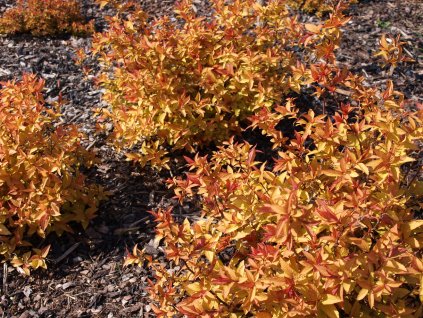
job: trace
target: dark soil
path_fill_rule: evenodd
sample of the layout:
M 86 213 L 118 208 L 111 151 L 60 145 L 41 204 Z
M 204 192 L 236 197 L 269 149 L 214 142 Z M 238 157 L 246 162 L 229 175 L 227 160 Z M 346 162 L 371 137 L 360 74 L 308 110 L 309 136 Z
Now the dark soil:
M 90 179 L 101 184 L 112 193 L 111 198 L 100 207 L 99 214 L 87 231 L 76 230 L 74 235 L 65 235 L 60 238 L 50 237 L 47 242 L 53 246 L 48 259 L 49 271 L 34 271 L 31 277 L 22 277 L 10 266 L 0 277 L 0 317 L 153 317 L 146 290 L 147 280 L 151 275 L 146 269 L 138 267 L 122 268 L 123 260 L 127 248 L 131 249 L 135 244 L 148 247 L 151 252 L 158 252 L 152 241 L 154 226 L 147 211 L 162 206 L 176 205 L 172 193 L 165 185 L 164 180 L 170 176 L 166 172 L 161 174 L 129 164 L 111 150 L 94 132 L 94 122 L 91 110 L 102 105 L 100 99 L 101 91 L 94 86 L 90 78 L 86 79 L 74 61 L 76 50 L 81 48 L 89 50 L 90 39 L 72 37 L 56 38 L 35 38 L 28 36 L 11 36 L 0 38 L 0 82 L 21 76 L 23 72 L 33 72 L 46 80 L 46 96 L 48 100 L 55 100 L 60 92 L 67 101 L 62 110 L 65 122 L 79 123 L 89 138 L 88 143 L 98 154 L 103 162 L 89 172 Z M 406 53 L 417 62 L 399 66 L 392 75 L 397 90 L 402 91 L 413 106 L 422 103 L 423 51 L 423 3 L 419 0 L 381 0 L 377 1 L 362 1 L 350 9 L 349 14 L 353 18 L 345 29 L 345 38 L 339 53 L 339 62 L 364 75 L 369 83 L 383 85 L 389 77 L 378 65 L 373 55 L 378 47 L 378 40 L 383 33 L 400 34 L 407 45 Z M 146 0 L 141 2 L 145 10 L 155 16 L 171 13 L 174 0 Z M 88 18 L 94 18 L 98 29 L 105 27 L 103 16 L 108 12 L 101 12 L 92 0 L 83 0 L 84 11 Z M 209 8 L 205 1 L 197 0 L 194 4 L 201 14 L 207 13 Z M 16 1 L 10 0 L 0 0 L 0 13 Z M 181 215 L 187 215 L 190 207 L 177 207 Z

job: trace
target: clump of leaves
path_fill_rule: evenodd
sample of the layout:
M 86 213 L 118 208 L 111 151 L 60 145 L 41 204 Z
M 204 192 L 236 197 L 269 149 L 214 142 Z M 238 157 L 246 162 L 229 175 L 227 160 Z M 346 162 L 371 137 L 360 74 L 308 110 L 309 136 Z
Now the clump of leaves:
M 334 6 L 338 3 L 342 2 L 349 5 L 357 2 L 357 0 L 345 0 L 341 1 L 331 0 L 288 0 L 286 1 L 291 8 L 312 14 L 316 14 L 319 17 L 332 11 Z
M 104 99 L 111 107 L 101 110 L 101 120 L 111 122 L 113 127 L 110 139 L 117 149 L 126 151 L 128 159 L 137 161 L 142 165 L 150 164 L 156 167 L 167 167 L 168 162 L 167 153 L 169 149 L 176 150 L 183 149 L 193 152 L 199 148 L 213 143 L 217 144 L 240 132 L 240 128 L 247 118 L 260 109 L 272 109 L 288 93 L 294 91 L 298 92 L 313 81 L 311 71 L 306 65 L 316 60 L 327 63 L 334 63 L 333 52 L 337 47 L 340 34 L 339 27 L 349 21 L 338 11 L 320 26 L 299 23 L 296 18 L 289 15 L 284 0 L 269 1 L 265 6 L 254 0 L 237 0 L 233 1 L 213 0 L 214 10 L 210 18 L 197 16 L 192 8 L 191 1 L 183 0 L 176 8 L 177 21 L 164 17 L 149 24 L 145 13 L 138 9 L 110 19 L 110 29 L 105 33 L 96 35 L 93 42 L 93 53 L 98 54 L 103 66 L 99 82 L 105 89 Z
M 70 222 L 80 223 L 84 228 L 95 215 L 99 201 L 104 198 L 101 187 L 87 183 L 85 177 L 80 171 L 81 164 L 89 166 L 95 158 L 80 145 L 82 136 L 75 125 L 57 124 L 59 104 L 46 108 L 42 93 L 44 82 L 36 79 L 34 75 L 24 75 L 21 82 L 6 82 L 0 91 L 0 255 L 7 260 L 13 258 L 12 263 L 28 275 L 30 268 L 45 267 L 44 259 L 48 252 L 48 248 L 26 252 L 31 245 L 27 240 L 34 235 L 43 238 L 52 231 L 59 235 L 66 231 L 71 233 Z
M 388 35 L 383 34 L 380 40 L 380 44 L 379 51 L 374 55 L 380 57 L 383 63 L 383 67 L 390 67 L 390 71 L 391 76 L 393 72 L 396 67 L 397 67 L 399 63 L 406 62 L 414 62 L 414 60 L 408 56 L 404 55 L 404 46 L 405 42 L 401 42 L 399 35 L 395 37 Z
M 92 33 L 94 29 L 92 22 L 86 23 L 86 20 L 81 11 L 80 3 L 75 0 L 18 0 L 16 6 L 7 10 L 0 19 L 0 33 L 13 34 L 29 33 L 35 36 L 44 36 L 48 35 L 53 36 L 65 34 L 82 35 Z
M 147 264 L 155 273 L 154 281 L 150 282 L 150 295 L 155 304 L 153 308 L 158 317 L 342 317 L 417 317 L 423 315 L 423 264 L 421 251 L 423 247 L 423 220 L 414 219 L 414 209 L 421 209 L 422 183 L 418 178 L 407 178 L 403 165 L 414 160 L 412 156 L 423 140 L 423 113 L 406 111 L 403 105 L 403 95 L 393 90 L 391 82 L 385 92 L 362 86 L 362 78 L 351 75 L 346 79 L 352 92 L 350 104 L 342 104 L 334 115 L 317 115 L 311 110 L 301 115 L 292 103 L 279 107 L 274 116 L 294 118 L 297 129 L 293 138 L 275 146 L 280 150 L 274 163 L 257 162 L 255 147 L 230 141 L 210 158 L 197 156 L 188 160 L 191 172 L 183 180 L 177 179 L 170 182 L 176 186 L 175 193 L 180 200 L 195 194 L 202 198 L 201 217 L 190 222 L 187 218 L 181 225 L 175 221 L 170 210 L 155 211 L 157 243 L 162 239 L 166 263 L 136 248 L 126 259 L 126 264 Z M 268 112 L 262 119 L 277 123 Z M 270 137 L 275 137 L 270 128 Z

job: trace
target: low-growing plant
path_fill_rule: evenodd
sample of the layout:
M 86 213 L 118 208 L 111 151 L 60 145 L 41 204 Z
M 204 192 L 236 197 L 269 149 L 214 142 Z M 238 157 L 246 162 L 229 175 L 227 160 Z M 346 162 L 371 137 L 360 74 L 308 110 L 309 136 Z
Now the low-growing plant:
M 275 144 L 279 152 L 273 163 L 255 161 L 256 149 L 248 144 L 229 141 L 209 158 L 197 156 L 188 160 L 191 172 L 183 180 L 175 179 L 169 183 L 176 186 L 175 193 L 179 200 L 195 195 L 202 199 L 201 215 L 191 222 L 187 219 L 181 224 L 175 221 L 170 209 L 152 212 L 157 222 L 156 236 L 166 260 L 156 259 L 136 247 L 126 260 L 126 264 L 146 265 L 155 272 L 149 288 L 154 310 L 158 317 L 397 317 L 419 317 L 423 315 L 423 220 L 416 219 L 413 211 L 421 208 L 422 182 L 415 178 L 408 178 L 404 165 L 414 160 L 413 155 L 423 140 L 423 112 L 405 111 L 402 97 L 389 82 L 385 92 L 362 86 L 362 78 L 350 75 L 345 81 L 351 90 L 351 103 L 341 105 L 334 115 L 317 115 L 311 110 L 301 115 L 292 102 L 277 109 L 275 124 L 279 122 L 280 116 L 295 119 L 296 130 L 293 139 Z M 272 114 L 266 113 L 261 118 L 272 123 Z M 269 126 L 270 137 L 275 138 L 276 127 Z
M 387 29 L 391 24 L 391 22 L 389 21 L 382 20 L 378 19 L 376 22 L 377 26 L 383 29 Z
M 388 35 L 383 34 L 380 41 L 379 51 L 374 56 L 380 56 L 384 67 L 390 67 L 390 71 L 391 76 L 393 72 L 396 67 L 397 67 L 399 63 L 408 62 L 415 62 L 412 58 L 404 54 L 404 46 L 405 42 L 401 42 L 399 35 L 395 37 Z
M 240 132 L 240 128 L 255 111 L 264 108 L 270 110 L 290 92 L 300 92 L 301 88 L 313 82 L 309 64 L 317 60 L 321 63 L 334 63 L 334 53 L 341 33 L 339 28 L 349 20 L 342 15 L 340 7 L 327 21 L 319 25 L 303 24 L 289 14 L 284 1 L 280 0 L 269 1 L 265 6 L 254 0 L 237 0 L 233 1 L 213 0 L 214 10 L 211 17 L 201 17 L 196 15 L 189 0 L 183 0 L 176 8 L 177 21 L 165 16 L 149 24 L 145 13 L 138 9 L 111 18 L 108 32 L 94 35 L 93 53 L 98 54 L 102 67 L 99 83 L 106 89 L 103 98 L 110 106 L 101 110 L 101 121 L 112 122 L 113 130 L 109 138 L 117 149 L 126 151 L 128 159 L 138 161 L 141 165 L 150 164 L 156 167 L 167 167 L 168 161 L 166 155 L 169 149 L 176 150 L 183 149 L 193 152 L 199 148 L 213 143 L 217 144 Z
M 49 35 L 53 36 L 65 34 L 82 35 L 94 32 L 92 21 L 88 23 L 83 15 L 82 16 L 80 3 L 76 0 L 17 0 L 16 6 L 7 10 L 0 19 L 0 33 L 11 34 L 17 34 L 28 33 L 37 36 L 44 36 Z
M 35 248 L 31 253 L 29 239 L 34 236 L 42 238 L 53 232 L 59 235 L 66 231 L 71 232 L 70 222 L 80 223 L 84 229 L 95 215 L 99 201 L 104 198 L 101 187 L 86 183 L 86 178 L 80 171 L 81 166 L 89 166 L 95 158 L 80 145 L 82 135 L 75 125 L 67 125 L 59 123 L 58 104 L 46 107 L 42 92 L 45 83 L 32 75 L 24 75 L 22 81 L 2 83 L 3 87 L 0 90 L 0 254 L 3 260 L 10 260 L 26 274 L 29 274 L 30 268 L 45 267 L 45 257 L 48 251 L 48 247 L 41 250 Z

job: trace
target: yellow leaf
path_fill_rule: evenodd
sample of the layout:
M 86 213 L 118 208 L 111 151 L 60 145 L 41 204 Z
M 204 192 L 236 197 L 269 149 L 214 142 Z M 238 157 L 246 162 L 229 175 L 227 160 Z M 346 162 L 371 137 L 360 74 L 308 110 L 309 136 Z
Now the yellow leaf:
M 376 159 L 371 161 L 367 163 L 366 162 L 366 166 L 374 169 L 384 161 L 381 159 Z
M 323 297 L 323 301 L 321 303 L 324 305 L 329 305 L 337 303 L 344 301 L 343 300 L 337 296 L 329 294 L 327 294 Z
M 213 261 L 215 254 L 215 252 L 211 251 L 205 251 L 205 255 L 207 259 L 210 263 Z
M 233 240 L 239 240 L 245 237 L 250 234 L 251 231 L 238 231 L 236 235 L 233 238 Z
M 414 220 L 408 223 L 409 231 L 412 231 L 422 226 L 423 226 L 423 220 Z
M 363 172 L 367 175 L 369 175 L 369 171 L 367 166 L 366 165 L 362 163 L 358 163 L 357 166 L 358 169 Z
M 397 261 L 393 260 L 388 260 L 387 262 L 386 260 L 386 265 L 384 267 L 390 270 L 391 272 L 396 273 L 407 272 L 407 268 L 402 264 Z
M 42 258 L 46 258 L 48 254 L 50 249 L 50 245 L 46 246 L 46 247 L 42 249 L 40 254 Z
M 350 282 L 343 282 L 342 285 L 344 290 L 347 294 L 351 292 L 353 290 L 353 286 L 355 286 Z
M 109 1 L 107 0 L 103 0 L 105 1 L 101 1 L 100 4 L 100 9 L 102 9 L 107 5 Z
M 190 284 L 185 287 L 186 291 L 191 295 L 197 293 L 202 290 L 200 283 L 196 282 Z
M 369 291 L 368 289 L 364 288 L 362 289 L 361 289 L 357 296 L 357 300 L 359 301 L 365 298 Z
M 332 305 L 321 305 L 320 308 L 324 313 L 327 317 L 332 318 L 339 318 L 339 313 L 335 305 L 331 304 Z M 317 317 L 321 317 L 320 315 Z
M 51 202 L 50 206 L 52 211 L 54 212 L 50 214 L 53 216 L 60 216 L 60 209 L 56 203 L 52 202 Z
M 383 34 L 380 40 L 380 44 L 383 48 L 387 49 L 388 47 L 388 43 L 387 43 L 385 34 Z
M 333 169 L 329 169 L 325 170 L 322 170 L 322 174 L 332 177 L 336 177 L 341 176 L 344 174 L 340 171 L 332 170 Z
M 388 108 L 399 108 L 399 105 L 393 101 L 392 100 L 388 100 L 384 102 L 384 106 Z
M 134 26 L 132 22 L 128 20 L 128 21 L 125 22 L 125 27 L 126 27 L 130 30 L 132 30 L 130 31 L 134 30 Z
M 304 26 L 307 31 L 314 33 L 319 33 L 321 29 L 321 26 L 319 25 L 310 24 L 306 23 Z
M 422 241 L 416 238 L 416 237 L 412 237 L 405 240 L 405 243 L 409 244 L 412 248 L 418 249 L 423 248 L 423 246 Z
M 282 269 L 284 273 L 284 276 L 287 277 L 291 278 L 295 273 L 294 269 L 288 263 L 281 259 L 278 261 L 280 262 L 280 266 Z
M 372 308 L 374 307 L 375 300 L 375 296 L 373 292 L 372 292 L 368 294 L 368 301 L 371 309 Z
M 162 124 L 164 124 L 165 119 L 167 115 L 166 113 L 161 113 L 158 117 L 158 122 Z

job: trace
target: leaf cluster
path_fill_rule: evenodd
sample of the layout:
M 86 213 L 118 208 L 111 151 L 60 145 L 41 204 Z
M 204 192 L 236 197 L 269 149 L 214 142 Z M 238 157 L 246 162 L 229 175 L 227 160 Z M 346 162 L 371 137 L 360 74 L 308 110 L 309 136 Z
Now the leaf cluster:
M 286 0 L 287 4 L 293 9 L 302 11 L 310 14 L 314 14 L 319 17 L 332 11 L 334 6 L 339 2 L 343 2 L 345 4 L 352 4 L 357 2 L 357 0 L 345 0 L 341 1 L 329 0 Z
M 92 21 L 87 24 L 85 18 L 82 14 L 80 4 L 77 0 L 18 0 L 15 7 L 8 9 L 0 19 L 0 33 L 9 34 L 21 34 L 28 33 L 37 36 L 53 36 L 65 34 L 80 35 L 85 35 L 93 32 L 94 28 Z
M 99 202 L 103 197 L 101 188 L 87 183 L 80 169 L 82 163 L 88 167 L 93 161 L 93 155 L 87 152 L 80 144 L 82 136 L 75 125 L 66 125 L 59 123 L 58 105 L 46 106 L 42 93 L 44 82 L 36 79 L 34 75 L 24 75 L 21 82 L 6 82 L 0 91 L 0 255 L 5 259 L 13 258 L 12 263 L 22 268 L 25 273 L 29 274 L 29 268 L 45 267 L 45 259 L 48 249 L 30 251 L 22 255 L 31 245 L 27 240 L 35 235 L 41 238 L 53 232 L 59 235 L 66 231 L 71 233 L 70 222 L 76 222 L 86 227 L 95 214 Z
M 405 42 L 400 42 L 400 37 L 399 35 L 395 37 L 388 35 L 383 34 L 380 41 L 379 51 L 373 56 L 379 56 L 383 62 L 383 67 L 390 66 L 390 70 L 391 74 L 398 65 L 403 62 L 415 62 L 412 58 L 404 55 L 404 46 Z

